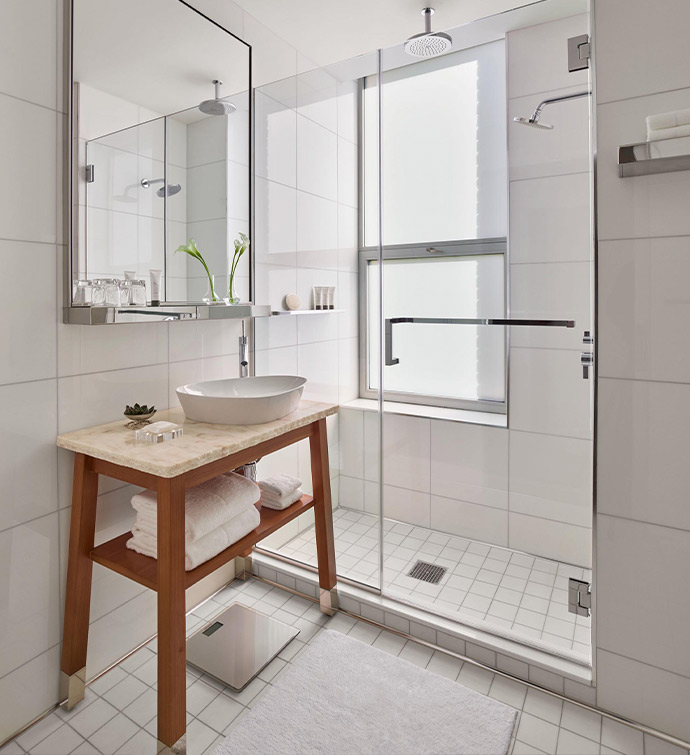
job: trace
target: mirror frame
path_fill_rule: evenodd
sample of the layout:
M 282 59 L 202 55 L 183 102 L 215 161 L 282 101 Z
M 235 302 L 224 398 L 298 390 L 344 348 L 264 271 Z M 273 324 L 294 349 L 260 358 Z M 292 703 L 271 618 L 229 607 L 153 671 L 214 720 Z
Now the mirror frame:
M 162 302 L 160 306 L 133 307 L 81 306 L 73 305 L 74 254 L 78 247 L 78 225 L 75 221 L 75 208 L 78 204 L 78 135 L 76 131 L 74 71 L 74 0 L 69 0 L 65 3 L 64 28 L 64 45 L 63 80 L 69 89 L 65 97 L 68 137 L 64 159 L 63 193 L 65 206 L 62 214 L 67 232 L 67 245 L 63 257 L 63 322 L 67 324 L 94 325 L 175 320 L 219 319 L 237 319 L 270 316 L 270 306 L 253 304 L 255 289 L 254 253 L 251 245 L 249 249 L 249 294 L 250 302 L 237 305 L 189 303 L 181 302 L 170 303 Z M 249 195 L 249 209 L 248 228 L 250 241 L 254 241 L 254 125 L 253 46 L 185 0 L 176 1 L 245 46 L 248 53 L 248 149 L 247 184 Z

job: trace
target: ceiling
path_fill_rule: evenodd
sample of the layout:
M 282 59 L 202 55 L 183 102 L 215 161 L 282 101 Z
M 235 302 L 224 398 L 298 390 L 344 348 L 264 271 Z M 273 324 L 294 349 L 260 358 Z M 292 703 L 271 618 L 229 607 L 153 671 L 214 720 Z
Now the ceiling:
M 421 9 L 425 6 L 423 0 L 290 0 L 235 0 L 243 9 L 316 64 L 324 65 L 399 43 L 412 35 L 424 31 Z M 518 7 L 542 2 L 542 0 L 433 0 L 434 14 L 431 25 L 434 30 L 443 30 Z

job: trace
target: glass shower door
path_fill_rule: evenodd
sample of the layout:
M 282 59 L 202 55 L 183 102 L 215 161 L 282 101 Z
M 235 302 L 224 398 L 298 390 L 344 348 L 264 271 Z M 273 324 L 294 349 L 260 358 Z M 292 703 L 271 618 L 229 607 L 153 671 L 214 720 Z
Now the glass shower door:
M 568 611 L 569 580 L 591 583 L 593 371 L 582 368 L 592 344 L 591 150 L 587 71 L 567 72 L 567 38 L 587 32 L 587 16 L 573 14 L 569 3 L 551 0 L 540 24 L 523 11 L 509 12 L 490 28 L 483 21 L 449 32 L 459 44 L 447 55 L 419 62 L 406 56 L 400 46 L 383 51 L 380 82 L 380 165 L 363 167 L 381 194 L 380 247 L 364 246 L 359 269 L 368 311 L 376 308 L 368 339 L 370 352 L 361 390 L 381 397 L 382 594 L 471 626 L 561 655 L 585 666 L 590 662 L 590 618 Z M 554 129 L 527 128 L 513 119 L 529 115 L 548 98 L 542 119 Z M 534 52 L 548 44 L 555 60 L 539 65 Z

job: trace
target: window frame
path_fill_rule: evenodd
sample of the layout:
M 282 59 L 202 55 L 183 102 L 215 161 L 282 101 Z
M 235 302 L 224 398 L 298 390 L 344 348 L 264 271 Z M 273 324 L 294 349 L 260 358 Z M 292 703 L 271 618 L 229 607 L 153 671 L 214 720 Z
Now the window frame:
M 430 254 L 446 258 L 502 254 L 503 258 L 504 280 L 504 308 L 503 317 L 507 316 L 509 281 L 507 240 L 504 236 L 499 238 L 460 240 L 437 243 L 422 243 L 381 246 L 381 260 L 418 259 Z M 358 257 L 359 329 L 359 396 L 365 399 L 378 399 L 378 391 L 369 387 L 369 374 L 368 263 L 379 260 L 379 247 L 360 247 Z M 508 379 L 509 333 L 506 328 L 504 344 L 504 401 L 462 399 L 383 390 L 383 400 L 410 404 L 502 414 L 507 414 L 508 402 Z

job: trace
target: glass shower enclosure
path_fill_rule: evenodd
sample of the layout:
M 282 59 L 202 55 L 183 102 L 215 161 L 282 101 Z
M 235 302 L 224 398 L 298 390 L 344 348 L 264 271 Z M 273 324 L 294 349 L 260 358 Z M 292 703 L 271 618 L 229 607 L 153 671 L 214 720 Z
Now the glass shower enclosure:
M 454 40 L 450 53 L 422 60 L 410 57 L 400 45 L 317 71 L 295 84 L 296 108 L 276 94 L 275 84 L 258 91 L 267 101 L 257 107 L 258 142 L 268 141 L 273 124 L 297 119 L 296 177 L 307 173 L 306 156 L 300 145 L 300 120 L 320 122 L 329 96 L 335 97 L 335 119 L 329 124 L 337 149 L 335 195 L 338 236 L 335 254 L 310 241 L 319 221 L 297 211 L 297 249 L 259 248 L 257 282 L 271 296 L 271 281 L 288 279 L 294 266 L 297 280 L 336 280 L 341 312 L 317 326 L 295 317 L 295 369 L 313 383 L 305 398 L 336 397 L 341 409 L 329 443 L 337 505 L 334 513 L 338 572 L 340 577 L 400 602 L 589 666 L 591 617 L 568 609 L 570 580 L 580 583 L 584 603 L 592 568 L 593 274 L 591 113 L 589 70 L 568 70 L 568 39 L 589 32 L 588 6 L 578 0 L 549 0 L 447 31 Z M 257 335 L 257 369 L 266 371 L 288 357 L 291 332 L 286 322 L 274 322 Z M 273 554 L 308 565 L 316 563 L 313 533 L 307 524 L 268 544 Z M 338 368 L 335 388 L 328 386 L 323 368 L 308 359 L 309 344 L 337 341 Z M 278 192 L 268 171 L 257 186 L 274 203 Z M 528 121 L 545 100 L 537 125 Z

